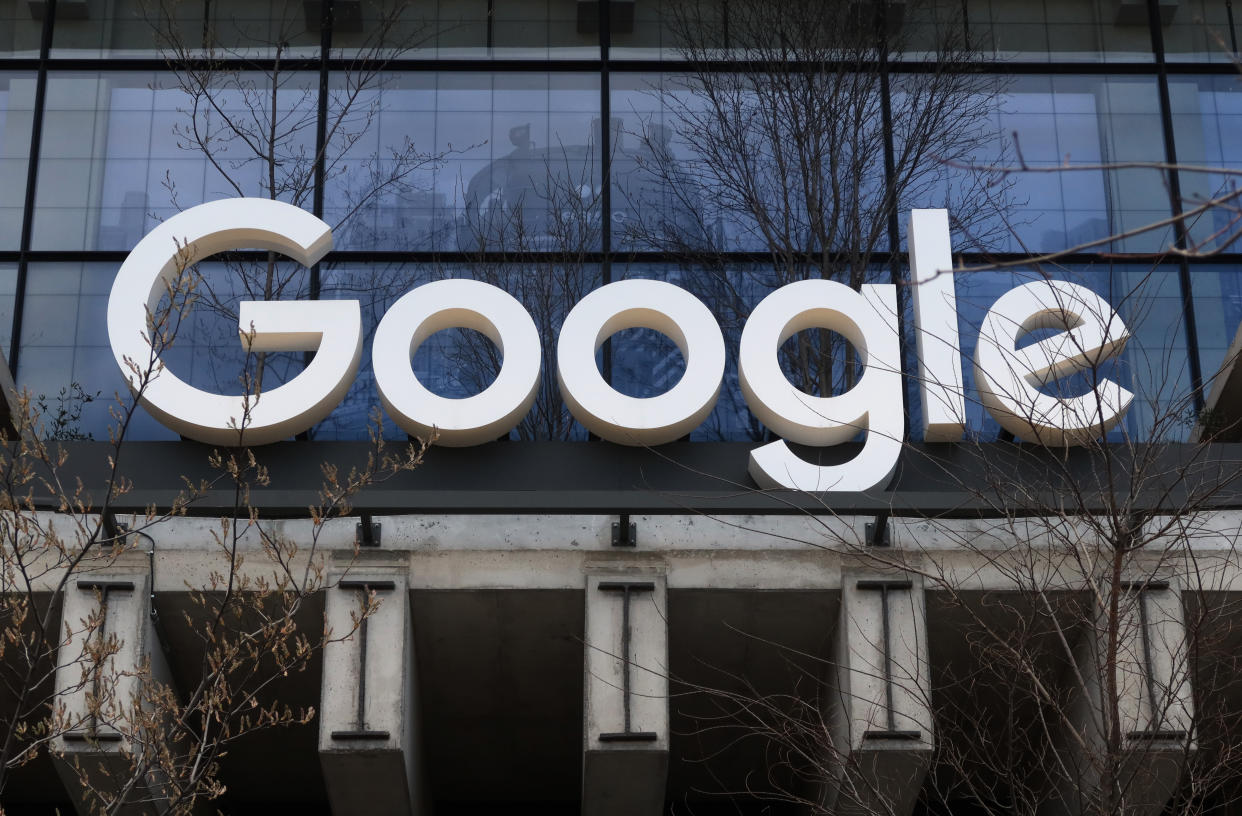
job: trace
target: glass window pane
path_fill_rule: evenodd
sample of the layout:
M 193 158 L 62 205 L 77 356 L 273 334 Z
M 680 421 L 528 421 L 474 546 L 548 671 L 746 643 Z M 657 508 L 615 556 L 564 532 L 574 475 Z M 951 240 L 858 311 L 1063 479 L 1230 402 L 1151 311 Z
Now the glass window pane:
M 572 0 L 493 0 L 492 23 L 493 55 L 499 57 L 551 56 L 558 57 L 599 57 L 598 15 L 591 13 L 593 4 Z
M 1226 362 L 1227 354 L 1242 325 L 1242 270 L 1235 266 L 1210 265 L 1192 267 L 1191 276 L 1197 341 L 1201 369 L 1207 393 L 1211 393 L 1217 376 Z
M 1146 4 L 1142 2 L 1115 2 L 1111 0 L 1044 0 L 1038 3 L 1027 0 L 969 0 L 967 4 L 969 30 L 979 47 L 999 58 L 1038 61 L 1131 61 L 1152 62 L 1153 58 Z
M 701 300 L 713 312 L 725 340 L 726 364 L 724 378 L 717 401 L 709 417 L 689 434 L 691 441 L 762 441 L 765 429 L 750 412 L 742 395 L 738 379 L 737 354 L 742 327 L 752 308 L 773 289 L 776 278 L 769 269 L 738 264 L 721 269 L 685 268 L 670 265 L 632 264 L 622 270 L 614 268 L 614 277 L 664 280 L 685 289 Z M 612 342 L 612 383 L 617 389 L 632 396 L 655 396 L 673 387 L 684 371 L 685 362 L 678 348 L 668 338 L 651 331 L 619 333 Z
M 808 277 L 804 272 L 776 270 L 771 265 L 726 261 L 718 266 L 674 265 L 639 263 L 613 267 L 613 277 L 663 280 L 686 290 L 705 304 L 716 319 L 725 341 L 726 365 L 720 393 L 711 415 L 688 435 L 692 441 L 771 441 L 770 432 L 749 412 L 738 381 L 737 356 L 742 330 L 752 310 L 762 299 L 783 285 Z M 779 348 L 778 359 L 787 379 L 800 389 L 814 395 L 845 393 L 857 379 L 856 350 L 838 334 L 813 330 L 799 333 Z M 612 384 L 619 392 L 643 398 L 662 393 L 675 385 L 685 368 L 685 361 L 675 343 L 654 331 L 623 331 L 614 336 L 611 350 Z M 891 283 L 890 271 L 873 267 L 856 278 L 858 283 Z
M 10 358 L 10 349 L 15 303 L 17 268 L 16 264 L 0 264 L 0 350 L 3 354 L 5 366 Z
M 117 266 L 109 263 L 38 263 L 30 265 L 24 299 L 17 384 L 57 410 L 65 406 L 72 415 L 72 424 L 50 432 L 107 440 L 115 422 L 109 410 L 127 408 L 133 400 L 112 354 L 106 326 L 107 301 Z M 208 262 L 192 270 L 194 284 L 184 311 L 173 311 L 166 296 L 155 313 L 169 316 L 168 344 L 159 351 L 166 368 L 191 385 L 213 393 L 240 395 L 283 384 L 303 369 L 303 355 L 299 352 L 246 355 L 238 335 L 237 307 L 241 300 L 294 299 L 307 297 L 308 271 L 292 263 Z M 143 409 L 136 410 L 127 439 L 171 439 L 177 435 L 161 425 Z
M 1188 214 L 1189 236 L 1195 251 L 1208 252 L 1237 248 L 1238 225 L 1237 198 L 1242 177 L 1242 84 L 1235 75 L 1197 77 L 1170 76 L 1169 81 L 1170 98 L 1179 164 L 1184 168 L 1179 175 L 1183 211 Z M 1190 168 L 1212 168 L 1204 173 Z
M 372 341 L 377 324 L 394 301 L 421 284 L 447 278 L 470 278 L 494 285 L 520 300 L 534 321 L 541 339 L 542 357 L 540 385 L 533 408 L 509 436 L 514 439 L 586 440 L 587 431 L 570 416 L 562 401 L 556 380 L 556 343 L 562 321 L 572 306 L 601 284 L 599 268 L 592 264 L 550 261 L 519 264 L 482 263 L 467 265 L 371 264 L 328 264 L 323 271 L 322 296 L 326 299 L 357 299 L 361 302 L 364 325 L 364 350 L 359 375 L 342 404 L 312 432 L 315 439 L 367 439 L 368 419 L 380 405 L 371 366 Z M 499 351 L 487 338 L 476 332 L 445 330 L 427 338 L 412 359 L 413 370 L 425 387 L 445 397 L 460 397 L 478 393 L 490 385 L 502 361 Z M 385 437 L 403 439 L 407 435 L 384 415 L 383 426 Z
M 106 331 L 106 303 L 116 265 L 84 263 L 30 264 L 23 306 L 23 320 L 17 386 L 28 391 L 35 406 L 43 411 L 44 432 L 51 437 L 108 439 L 113 423 L 109 410 L 133 401 L 112 357 Z M 140 409 L 134 416 L 130 439 L 174 439 L 178 437 Z
M 916 0 L 902 5 L 894 4 L 889 8 L 897 10 L 896 19 L 890 19 L 888 34 L 889 48 L 902 59 L 913 59 L 929 61 L 961 60 L 988 61 L 994 56 L 990 48 L 984 48 L 987 38 L 979 35 L 972 37 L 967 6 L 958 0 Z
M 321 48 L 317 3 L 288 0 L 214 0 L 210 3 L 180 2 L 160 2 L 149 0 L 58 0 L 51 56 L 69 58 L 132 56 L 141 57 L 159 56 L 171 60 L 207 55 L 219 58 L 242 57 L 318 57 Z
M 534 58 L 538 59 L 599 58 L 597 12 L 586 8 L 592 4 L 575 0 L 419 0 L 409 3 L 336 0 L 336 23 L 333 28 L 333 53 L 340 56 L 363 56 L 384 59 L 400 56 L 423 58 L 480 59 Z
M 1161 162 L 1165 153 L 1155 80 L 1143 77 L 1069 76 L 1020 76 L 1002 81 L 999 92 L 965 101 L 957 133 L 978 134 L 974 143 L 964 139 L 952 154 L 930 149 L 915 167 L 915 182 L 902 192 L 900 211 L 927 206 L 948 207 L 953 222 L 955 249 L 1024 252 L 1064 250 L 1150 252 L 1164 249 L 1173 241 L 1170 227 L 1143 230 L 1171 215 L 1167 184 L 1159 170 L 1113 167 L 1130 162 Z M 894 94 L 894 109 L 908 106 L 921 91 L 917 77 L 898 84 Z
M 28 163 L 36 79 L 33 73 L 0 72 L 0 251 L 20 249 L 21 230 L 28 173 Z
M 1081 285 L 1101 296 L 1125 323 L 1131 335 L 1122 355 L 1090 372 L 1059 380 L 1041 389 L 1048 393 L 1065 397 L 1081 395 L 1100 378 L 1110 378 L 1135 394 L 1132 404 L 1118 425 L 1109 434 L 1109 441 L 1185 441 L 1193 427 L 1194 415 L 1188 350 L 1185 335 L 1178 273 L 1175 267 L 1140 264 L 1098 264 L 1073 267 L 1045 266 L 1037 269 L 957 272 L 955 276 L 964 379 L 967 392 L 968 433 L 984 441 L 996 438 L 1000 429 L 976 397 L 973 360 L 980 327 L 986 314 L 998 298 L 1018 285 L 1051 278 Z
M 703 49 L 720 49 L 726 46 L 725 35 L 726 3 L 721 0 L 714 2 L 682 3 L 663 0 L 659 2 L 639 0 L 614 0 L 611 4 L 610 35 L 610 56 L 615 59 L 659 59 L 674 60 L 702 55 Z
M 1231 63 L 1235 60 L 1234 53 L 1238 50 L 1237 28 L 1233 21 L 1229 0 L 1181 0 L 1176 3 L 1160 3 L 1161 12 L 1166 17 L 1163 32 L 1163 42 L 1167 60 L 1173 62 L 1198 62 Z
M 870 253 L 887 246 L 887 221 L 884 215 L 884 155 L 878 74 L 831 73 L 815 75 L 795 70 L 774 74 L 712 73 L 687 77 L 674 75 L 612 74 L 612 106 L 617 134 L 612 141 L 614 248 L 702 253 L 734 251 L 806 252 L 822 247 L 853 248 L 845 262 L 863 268 Z
M 268 76 L 221 71 L 194 92 L 180 86 L 175 76 L 147 73 L 54 74 L 49 77 L 33 239 L 34 249 L 77 250 L 128 250 L 158 222 L 185 208 L 206 201 L 242 195 L 277 198 L 308 207 L 312 198 L 317 79 L 309 74 L 280 74 L 274 115 Z
M 40 52 L 43 24 L 43 2 L 24 0 L 0 0 L 0 57 L 38 57 Z
M 705 2 L 653 2 L 612 0 L 611 57 L 615 59 L 652 59 L 700 61 L 727 58 L 776 61 L 799 58 L 808 61 L 869 59 L 874 56 L 877 4 L 825 3 L 814 0 L 788 0 L 779 4 L 760 0 L 709 0 Z M 961 0 L 911 0 L 885 5 L 885 44 L 889 51 L 909 59 L 933 59 L 948 52 L 963 52 L 969 39 Z M 971 46 L 969 57 L 976 60 L 993 58 L 991 46 L 980 51 L 975 44 Z
M 1153 56 L 1145 3 L 1104 0 L 914 0 L 887 4 L 884 25 L 888 49 L 918 60 L 952 45 L 955 49 L 966 44 L 982 58 L 1025 61 L 1152 62 Z M 766 0 L 731 0 L 724 2 L 673 3 L 633 3 L 633 21 L 629 22 L 628 2 L 619 30 L 612 38 L 614 58 L 671 58 L 688 53 L 725 55 L 730 49 L 736 54 L 754 53 L 755 48 L 785 48 L 813 59 L 826 48 L 850 53 L 871 47 L 876 4 L 826 3 L 804 0 L 771 3 Z M 1195 20 L 1191 9 L 1182 8 L 1174 19 Z M 1221 5 L 1223 0 L 1205 0 Z
M 325 218 L 335 229 L 338 249 L 430 250 L 585 251 L 599 247 L 599 81 L 594 75 L 517 72 L 505 74 L 404 73 L 384 76 L 364 99 L 348 85 L 349 77 L 337 77 L 329 108 L 331 140 Z

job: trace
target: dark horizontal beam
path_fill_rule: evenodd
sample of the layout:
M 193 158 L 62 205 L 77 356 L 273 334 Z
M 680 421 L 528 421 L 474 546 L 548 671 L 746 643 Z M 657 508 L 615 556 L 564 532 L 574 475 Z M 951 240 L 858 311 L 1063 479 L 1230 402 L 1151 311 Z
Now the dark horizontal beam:
M 498 442 L 471 448 L 432 448 L 419 468 L 365 489 L 351 500 L 352 514 L 545 513 L 875 514 L 882 511 L 900 517 L 995 517 L 1019 514 L 1183 512 L 1196 508 L 1242 508 L 1242 444 L 1115 445 L 1101 452 L 1082 449 L 1055 451 L 1008 443 L 909 444 L 888 489 L 860 493 L 811 494 L 757 488 L 746 472 L 752 443 L 673 443 L 652 449 L 627 447 L 604 442 Z M 171 506 L 186 483 L 211 485 L 188 509 L 192 515 L 211 516 L 233 512 L 235 490 L 208 462 L 212 448 L 191 442 L 137 442 L 126 444 L 118 462 L 130 488 L 113 503 L 118 514 Z M 286 442 L 255 449 L 256 460 L 269 471 L 269 483 L 251 486 L 252 503 L 264 518 L 306 517 L 309 506 L 318 504 L 323 464 L 333 465 L 342 473 L 365 464 L 370 448 L 366 442 Z M 101 442 L 64 442 L 67 459 L 57 475 L 60 484 L 74 485 L 79 478 L 97 508 L 103 497 L 112 446 Z M 823 464 L 838 464 L 857 456 L 857 443 L 800 453 Z M 61 504 L 55 496 L 35 490 L 35 505 L 52 510 Z
M 442 59 L 433 58 L 353 59 L 346 56 L 328 59 L 328 70 L 347 71 L 383 70 L 396 73 L 441 72 L 492 73 L 496 72 L 599 73 L 605 64 L 594 58 L 476 58 Z M 917 60 L 904 60 L 893 54 L 886 68 L 897 73 L 961 72 L 1018 74 L 1137 75 L 1158 73 L 1156 60 L 1120 61 L 1073 61 L 1009 60 L 984 56 L 948 64 Z M 724 59 L 688 63 L 674 57 L 667 59 L 609 59 L 606 66 L 610 72 L 669 74 L 703 72 L 727 73 L 763 70 L 762 62 Z M 149 56 L 50 57 L 46 63 L 52 71 L 168 71 L 168 60 L 155 51 Z M 223 71 L 274 71 L 277 63 L 273 57 L 180 60 L 179 67 Z M 1204 75 L 1237 75 L 1236 66 L 1230 61 L 1190 61 L 1166 63 L 1168 73 Z M 791 61 L 778 65 L 776 70 L 833 70 L 842 67 L 874 71 L 879 65 L 874 59 L 847 59 L 840 61 L 809 61 L 801 65 Z M 317 57 L 281 57 L 281 72 L 318 71 L 322 63 Z M 37 71 L 41 61 L 34 57 L 0 57 L 0 71 Z
M 672 266 L 718 264 L 773 264 L 773 253 L 761 251 L 697 252 L 629 251 L 539 252 L 491 252 L 399 250 L 342 250 L 329 252 L 320 263 L 325 266 L 336 264 L 432 264 L 450 265 L 563 263 L 598 264 L 607 259 L 614 264 L 664 264 Z M 32 264 L 73 262 L 122 263 L 130 254 L 124 250 L 42 250 L 25 252 L 0 250 L 0 263 L 16 263 L 23 259 Z M 1167 253 L 1100 254 L 1081 252 L 1064 252 L 1056 256 L 1056 264 L 1097 264 L 1101 265 L 1175 263 Z M 1034 255 L 1025 253 L 961 251 L 952 253 L 969 267 L 1047 257 L 1042 253 Z M 1222 252 L 1217 254 L 1186 258 L 1191 265 L 1225 266 L 1242 262 L 1242 252 Z M 207 262 L 266 262 L 267 253 L 260 251 L 238 251 L 214 256 Z M 866 253 L 871 262 L 879 266 L 888 262 L 891 253 L 880 248 Z M 799 256 L 797 260 L 820 261 L 821 256 L 809 252 Z M 899 250 L 897 255 L 903 259 L 907 253 Z

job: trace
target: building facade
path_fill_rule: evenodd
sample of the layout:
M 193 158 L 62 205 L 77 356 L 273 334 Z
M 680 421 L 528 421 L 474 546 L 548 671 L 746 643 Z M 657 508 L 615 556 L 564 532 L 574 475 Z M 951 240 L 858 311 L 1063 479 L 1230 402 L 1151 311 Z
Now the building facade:
M 8 650 L 5 728 L 49 710 L 90 718 L 90 729 L 61 729 L 5 773 L 0 803 L 8 813 L 90 812 L 90 793 L 126 776 L 135 734 L 96 730 L 98 688 L 65 653 L 113 637 L 112 678 L 157 677 L 182 690 L 199 687 L 212 651 L 199 639 L 220 566 L 256 578 L 291 541 L 320 574 L 291 619 L 302 632 L 341 632 L 254 699 L 317 714 L 216 746 L 222 812 L 657 814 L 780 813 L 1217 812 L 1236 811 L 1242 691 L 1235 682 L 1241 497 L 1235 483 L 1242 283 L 1236 174 L 1242 166 L 1237 29 L 1229 0 L 891 0 L 887 2 L 580 0 L 303 1 L 0 0 L 0 343 L 15 386 L 28 391 L 41 434 L 68 451 L 63 483 L 9 481 L 5 539 L 12 551 L 55 536 L 110 543 L 106 553 L 37 574 L 6 556 L 5 591 L 51 611 L 59 654 L 40 685 Z M 108 335 L 109 292 L 131 249 L 169 219 L 207 201 L 274 197 L 324 220 L 333 246 L 309 267 L 250 244 L 199 262 L 149 308 L 165 320 L 156 363 L 202 391 L 251 399 L 306 372 L 315 346 L 248 352 L 236 338 L 241 301 L 358 301 L 363 335 L 361 365 L 331 412 L 255 454 L 269 472 L 240 501 L 198 443 L 133 402 Z M 371 341 L 400 298 L 424 284 L 463 277 L 509 292 L 533 322 L 541 371 L 525 411 L 492 443 L 432 447 L 417 468 L 353 493 L 340 518 L 314 518 L 326 470 L 363 465 L 376 437 L 394 451 L 419 433 L 382 409 Z M 593 290 L 632 279 L 669 283 L 708 306 L 726 350 L 719 394 L 702 422 L 657 444 L 607 435 L 562 398 L 558 338 L 567 316 Z M 816 278 L 893 297 L 896 391 L 840 423 L 831 442 L 804 442 L 762 420 L 738 352 L 755 307 L 781 288 Z M 983 327 L 1006 293 L 1054 280 L 1098 296 L 1129 337 L 1104 355 L 1073 334 L 1077 363 L 1043 370 L 1040 394 L 1105 414 L 1100 385 L 1113 382 L 1134 398 L 1067 450 L 1000 418 L 974 364 Z M 863 389 L 880 353 L 824 317 L 778 339 L 780 372 L 810 400 Z M 900 458 L 890 476 L 860 489 L 782 490 L 755 478 L 750 451 L 789 437 L 804 464 L 849 468 L 886 409 L 898 417 Z M 606 388 L 647 400 L 677 387 L 691 362 L 685 341 L 640 320 L 602 333 L 594 354 Z M 458 320 L 411 347 L 414 377 L 442 398 L 483 393 L 509 360 L 483 325 Z M 946 209 L 952 249 L 928 260 L 954 296 L 952 337 L 926 328 L 911 282 L 910 211 Z M 928 340 L 952 347 L 962 427 L 932 432 Z M 1053 309 L 1017 327 L 1019 350 L 1091 323 Z M 173 784 L 147 772 L 130 789 L 133 812 L 162 812 Z M 124 492 L 106 488 L 119 427 Z M 80 478 L 90 500 L 62 502 Z M 13 396 L 9 424 L 30 431 Z

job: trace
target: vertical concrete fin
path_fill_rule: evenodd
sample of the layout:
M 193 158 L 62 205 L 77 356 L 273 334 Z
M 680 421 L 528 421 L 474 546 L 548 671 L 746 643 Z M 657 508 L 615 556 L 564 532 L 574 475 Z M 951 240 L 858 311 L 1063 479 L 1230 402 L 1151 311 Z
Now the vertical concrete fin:
M 1115 680 L 1117 725 L 1122 739 L 1118 754 L 1106 747 L 1112 723 L 1107 689 L 1109 622 L 1104 610 L 1097 609 L 1093 625 L 1084 633 L 1075 652 L 1075 667 L 1072 675 L 1071 722 L 1060 742 L 1066 762 L 1064 767 L 1075 779 L 1052 778 L 1053 794 L 1043 812 L 1049 816 L 1076 813 L 1089 803 L 1105 800 L 1105 774 L 1116 778 L 1109 788 L 1124 801 L 1118 806 L 1134 816 L 1153 816 L 1163 812 L 1178 783 L 1185 766 L 1198 747 L 1193 729 L 1194 705 L 1192 697 L 1190 657 L 1184 611 L 1178 587 L 1170 581 L 1147 579 L 1123 582 L 1119 587 L 1116 661 L 1111 668 Z M 1073 801 L 1055 794 L 1059 789 L 1078 792 Z M 1101 758 L 1116 756 L 1115 764 L 1101 764 Z
M 588 816 L 656 816 L 663 812 L 669 747 L 668 682 L 667 666 L 668 644 L 666 585 L 663 575 L 630 574 L 588 575 L 586 584 L 583 815 Z
M 380 813 L 413 816 L 424 811 L 426 792 L 422 780 L 413 632 L 408 596 L 408 569 L 404 564 L 383 566 L 370 564 L 334 576 L 326 592 L 326 625 L 332 639 L 325 645 L 319 723 L 319 756 L 334 816 Z
M 825 803 L 839 813 L 910 813 L 929 767 L 934 738 L 930 708 L 926 616 L 922 583 L 903 576 L 867 577 L 847 576 L 843 584 L 841 609 L 835 637 L 834 655 L 835 669 L 830 680 L 827 719 L 831 725 L 835 756 L 828 758 L 827 767 L 834 769 L 825 794 Z
M 62 637 L 55 679 L 61 732 L 51 741 L 56 768 L 79 814 L 95 813 L 103 801 L 110 801 L 133 781 L 118 812 L 127 815 L 159 813 L 168 807 L 167 795 L 153 772 L 134 780 L 141 772 L 132 758 L 142 737 L 137 707 L 144 705 L 159 684 L 171 685 L 171 677 L 151 619 L 150 576 L 145 568 L 130 570 L 120 566 L 114 572 L 86 574 L 66 586 L 62 604 Z

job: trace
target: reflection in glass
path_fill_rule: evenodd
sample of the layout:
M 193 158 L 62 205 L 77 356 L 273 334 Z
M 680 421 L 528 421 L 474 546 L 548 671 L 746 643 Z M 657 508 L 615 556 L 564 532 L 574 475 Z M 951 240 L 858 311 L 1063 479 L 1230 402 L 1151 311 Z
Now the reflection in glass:
M 656 279 L 682 287 L 700 299 L 715 316 L 725 340 L 726 368 L 719 396 L 713 411 L 701 426 L 690 433 L 693 441 L 747 441 L 763 439 L 763 428 L 750 413 L 741 394 L 737 370 L 737 351 L 742 327 L 753 306 L 772 289 L 771 273 L 742 266 L 721 271 L 642 264 L 634 264 L 622 271 L 614 269 L 614 277 Z M 633 336 L 620 336 L 612 345 L 612 382 L 620 392 L 636 396 L 651 396 L 672 389 L 684 371 L 685 362 L 672 340 L 652 332 L 643 332 Z
M 324 219 L 335 226 L 349 220 L 345 228 L 337 232 L 336 246 L 349 249 L 580 251 L 599 247 L 600 184 L 598 78 L 592 75 L 532 73 L 499 74 L 420 73 L 385 76 L 379 89 L 359 104 L 369 118 L 366 124 L 335 137 Z
M 1199 359 L 1206 393 L 1211 393 L 1217 377 L 1229 362 L 1227 355 L 1242 323 L 1242 271 L 1237 266 L 1205 265 L 1191 268 L 1193 302 Z
M 33 264 L 29 269 L 23 306 L 23 319 L 17 385 L 30 393 L 32 401 L 46 405 L 52 415 L 45 418 L 46 433 L 107 440 L 113 423 L 108 409 L 117 407 L 117 397 L 127 401 L 131 398 L 109 348 L 106 325 L 106 301 L 115 271 L 113 264 L 68 263 L 60 264 Z M 176 439 L 176 435 L 161 426 L 143 410 L 136 413 L 131 439 Z
M 11 359 L 10 354 L 10 348 L 15 302 L 17 268 L 15 264 L 0 264 L 0 350 L 6 362 Z
M 206 55 L 216 58 L 317 57 L 321 48 L 317 3 L 286 0 L 213 0 L 207 3 L 181 0 L 58 0 L 52 47 L 52 57 L 77 58 L 131 56 L 141 57 L 160 56 L 174 60 Z
M 542 356 L 540 387 L 532 409 L 510 436 L 524 440 L 584 440 L 587 432 L 571 416 L 562 402 L 556 380 L 556 345 L 561 325 L 569 309 L 602 281 L 596 265 L 565 261 L 550 261 L 516 264 L 480 263 L 467 266 L 396 264 L 332 264 L 323 269 L 323 298 L 360 300 L 364 324 L 364 356 L 358 377 L 342 404 L 312 431 L 315 439 L 366 439 L 368 420 L 379 405 L 371 363 L 371 344 L 377 324 L 394 301 L 419 285 L 438 279 L 468 277 L 494 285 L 517 298 L 531 315 L 541 338 Z M 412 358 L 413 371 L 427 388 L 445 397 L 461 397 L 481 392 L 492 382 L 504 359 L 499 349 L 485 336 L 473 331 L 441 331 L 428 338 Z M 406 435 L 386 417 L 382 418 L 385 437 L 403 439 Z
M 117 266 L 104 263 L 32 264 L 24 298 L 18 385 L 50 400 L 60 399 L 62 388 L 70 399 L 88 398 L 75 421 L 81 434 L 106 440 L 115 421 L 110 412 L 121 402 L 129 403 L 130 395 L 110 349 L 106 323 L 107 301 Z M 193 386 L 209 392 L 229 395 L 256 394 L 284 383 L 301 371 L 304 363 L 301 352 L 247 354 L 238 335 L 237 308 L 242 300 L 306 298 L 307 270 L 290 263 L 211 263 L 202 264 L 187 273 L 194 284 L 188 310 L 172 312 L 166 295 L 155 313 L 169 315 L 170 344 L 159 353 L 166 368 Z M 131 439 L 176 438 L 141 409 L 126 436 Z
M 1084 394 L 1101 378 L 1112 378 L 1137 395 L 1125 416 L 1109 435 L 1109 441 L 1185 441 L 1194 422 L 1193 398 L 1177 268 L 1137 264 L 1097 265 L 1078 268 L 1046 267 L 1034 270 L 961 272 L 956 273 L 960 339 L 967 397 L 968 434 L 985 442 L 996 438 L 1000 429 L 976 397 L 973 360 L 980 327 L 988 309 L 1002 295 L 1018 285 L 1050 278 L 1069 281 L 1087 288 L 1102 296 L 1123 320 L 1131 335 L 1122 355 L 1085 373 L 1053 382 L 1043 389 L 1047 393 L 1068 397 Z
M 1233 23 L 1230 0 L 1180 0 L 1177 4 L 1161 3 L 1159 7 L 1168 20 L 1162 31 L 1163 44 L 1167 61 L 1174 62 L 1197 62 L 1230 63 L 1235 61 L 1234 52 L 1238 51 L 1237 28 Z
M 356 56 L 373 50 L 380 40 L 403 56 L 450 59 L 529 58 L 554 59 L 599 57 L 597 12 L 577 0 L 415 0 L 407 3 L 370 3 L 357 0 L 336 0 L 335 10 L 344 7 L 345 19 L 338 14 L 333 29 L 333 55 Z
M 1242 85 L 1234 74 L 1210 77 L 1169 77 L 1169 90 L 1178 159 L 1183 168 L 1179 175 L 1183 211 L 1189 215 L 1188 224 L 1192 249 L 1198 252 L 1211 252 L 1237 249 L 1236 240 L 1239 234 L 1238 196 L 1242 180 Z M 1193 168 L 1212 168 L 1207 173 Z
M 789 77 L 721 74 L 709 78 L 618 74 L 613 83 L 612 104 L 620 134 L 614 141 L 613 233 L 620 248 L 719 253 L 751 250 L 800 252 L 854 246 L 862 257 L 885 243 L 883 152 L 878 77 L 827 75 Z M 823 101 L 853 85 L 848 103 L 855 115 L 847 117 L 843 108 L 820 110 Z
M 16 73 L 0 72 L 0 250 L 19 250 L 27 177 L 36 79 L 34 73 Z
M 954 242 L 957 251 L 1051 251 L 1079 247 L 1086 251 L 1158 251 L 1171 243 L 1172 233 L 1169 227 L 1142 230 L 1170 216 L 1168 188 L 1159 170 L 1116 167 L 1127 162 L 1163 162 L 1165 154 L 1155 79 L 1141 77 L 1021 76 L 1010 79 L 994 102 L 984 106 L 975 127 L 988 136 L 986 143 L 960 161 L 944 162 L 933 153 L 924 158 L 938 168 L 927 176 L 938 183 L 915 188 L 901 202 L 901 212 L 913 207 L 948 206 L 955 231 Z M 895 91 L 894 106 L 905 104 L 902 90 Z M 1109 236 L 1127 236 L 1103 243 Z M 978 201 L 990 205 L 980 211 Z
M 670 2 L 644 2 L 640 0 L 613 0 L 610 27 L 610 56 L 615 59 L 676 59 L 684 53 L 687 46 L 696 43 L 713 47 L 722 47 L 726 45 L 722 37 L 724 17 L 728 12 L 726 3 L 689 4 Z
M 39 57 L 43 26 L 42 3 L 37 0 L 33 2 L 26 0 L 0 0 L 0 57 Z
M 193 86 L 194 75 L 173 76 L 147 73 L 57 74 L 49 76 L 33 242 L 36 250 L 131 249 L 153 226 L 177 212 L 204 201 L 244 195 L 276 198 L 309 208 L 312 193 L 316 106 L 314 75 L 281 73 L 273 113 L 270 81 L 261 75 L 222 71 L 211 75 L 209 84 Z
M 1003 58 L 1042 61 L 1153 61 L 1146 3 L 1117 3 L 1110 0 L 1046 0 L 1039 2 L 1024 0 L 967 0 L 970 33 L 979 40 L 980 47 Z

